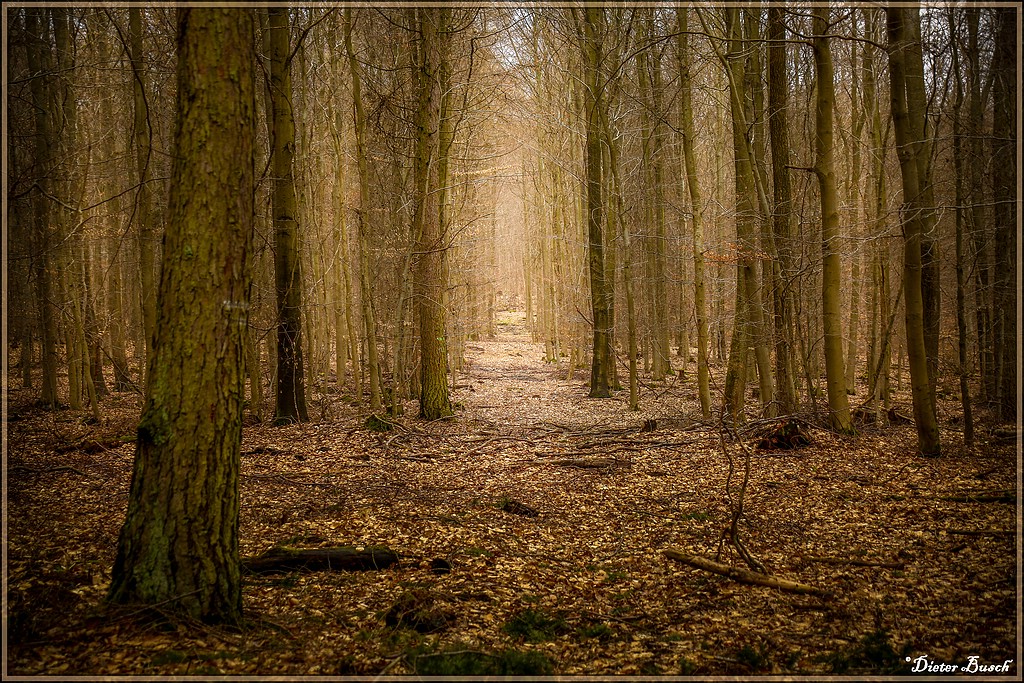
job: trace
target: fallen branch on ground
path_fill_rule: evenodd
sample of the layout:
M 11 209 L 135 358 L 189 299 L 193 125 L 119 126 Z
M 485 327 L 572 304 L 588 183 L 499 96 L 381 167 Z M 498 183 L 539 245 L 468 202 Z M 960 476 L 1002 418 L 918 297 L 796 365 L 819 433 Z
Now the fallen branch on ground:
M 310 571 L 323 570 L 332 570 L 353 571 L 383 569 L 399 561 L 398 554 L 387 548 L 368 548 L 361 550 L 348 546 L 336 547 L 305 549 L 274 548 L 256 557 L 242 558 L 241 562 L 244 570 L 255 573 L 300 570 Z
M 71 466 L 57 466 L 46 468 L 33 468 L 21 465 L 14 465 L 7 471 L 10 473 L 21 471 L 32 473 L 48 473 L 66 471 L 88 478 L 96 478 L 96 476 L 83 471 Z
M 965 503 L 1016 503 L 1016 497 L 1015 492 L 1011 491 L 989 491 L 991 492 L 978 493 L 974 494 L 968 493 L 952 495 L 938 496 L 937 498 L 941 500 Z
M 989 535 L 1000 536 L 1016 536 L 1017 532 L 1015 530 L 1005 529 L 979 529 L 975 530 L 967 529 L 943 529 L 946 533 L 954 535 L 979 536 Z
M 670 548 L 663 552 L 668 558 L 699 569 L 722 575 L 742 583 L 765 586 L 788 592 L 816 595 L 820 597 L 833 597 L 830 592 L 811 586 L 792 581 L 726 565 L 701 557 Z

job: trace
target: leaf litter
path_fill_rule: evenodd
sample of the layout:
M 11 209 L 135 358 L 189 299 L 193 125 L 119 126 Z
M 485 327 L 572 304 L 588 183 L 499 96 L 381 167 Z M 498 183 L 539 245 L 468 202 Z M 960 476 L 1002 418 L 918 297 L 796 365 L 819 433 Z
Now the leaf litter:
M 1017 659 L 1017 538 L 1015 445 L 992 442 L 967 453 L 950 419 L 943 434 L 948 454 L 932 461 L 916 458 L 912 426 L 866 427 L 858 437 L 840 437 L 809 423 L 813 445 L 793 451 L 757 452 L 755 433 L 740 434 L 751 446 L 750 475 L 737 528 L 747 549 L 775 576 L 816 586 L 833 596 L 825 599 L 739 583 L 671 561 L 662 553 L 671 547 L 746 569 L 727 537 L 742 478 L 744 451 L 716 425 L 701 422 L 692 379 L 642 386 L 641 411 L 630 413 L 622 391 L 610 399 L 587 399 L 584 371 L 568 379 L 566 364 L 547 364 L 512 313 L 504 312 L 496 338 L 467 344 L 467 366 L 455 381 L 456 417 L 431 424 L 405 416 L 396 430 L 375 433 L 364 426 L 366 415 L 340 392 L 320 397 L 321 422 L 283 427 L 246 426 L 242 441 L 240 552 L 253 557 L 275 547 L 385 546 L 399 553 L 400 563 L 385 570 L 245 575 L 243 594 L 246 621 L 238 628 L 210 627 L 152 609 L 107 606 L 103 602 L 130 485 L 134 445 L 118 438 L 134 433 L 138 398 L 116 394 L 107 400 L 103 425 L 84 424 L 85 413 L 33 411 L 29 392 L 10 391 L 7 463 L 8 675 L 406 675 L 410 674 L 709 675 L 908 673 L 915 657 L 962 665 L 973 655 L 985 664 Z

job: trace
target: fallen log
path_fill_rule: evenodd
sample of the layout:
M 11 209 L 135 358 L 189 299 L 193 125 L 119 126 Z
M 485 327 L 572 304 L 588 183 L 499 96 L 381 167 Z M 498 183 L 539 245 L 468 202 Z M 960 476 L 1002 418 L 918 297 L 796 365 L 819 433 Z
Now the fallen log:
M 830 592 L 808 585 L 760 573 L 723 564 L 701 557 L 670 548 L 663 552 L 668 558 L 699 569 L 722 575 L 742 583 L 765 586 L 789 592 L 814 595 L 827 598 L 833 597 Z
M 342 571 L 354 571 L 383 569 L 399 561 L 399 557 L 395 552 L 385 547 L 366 548 L 361 550 L 350 546 L 305 549 L 274 548 L 256 557 L 241 558 L 242 569 L 252 573 L 283 572 L 296 570 L 313 571 L 323 570 Z

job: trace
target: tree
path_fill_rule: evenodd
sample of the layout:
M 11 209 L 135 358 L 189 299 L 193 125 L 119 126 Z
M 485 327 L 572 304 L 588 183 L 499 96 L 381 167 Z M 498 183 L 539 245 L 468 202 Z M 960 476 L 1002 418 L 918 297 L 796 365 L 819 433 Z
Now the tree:
M 254 63 L 255 59 L 253 12 L 239 9 L 178 8 L 178 37 L 176 153 L 171 178 L 169 215 L 158 298 L 158 316 L 145 405 L 138 428 L 135 462 L 127 515 L 120 534 L 108 600 L 117 603 L 160 604 L 202 621 L 236 623 L 241 618 L 241 589 L 238 544 L 240 442 L 243 390 L 243 340 L 247 321 L 250 281 L 248 248 L 253 224 Z
M 741 25 L 738 8 L 726 8 L 725 13 L 725 30 L 729 52 L 721 57 L 729 84 L 729 95 L 735 172 L 736 232 L 737 250 L 735 322 L 725 382 L 725 412 L 735 421 L 741 421 L 748 373 L 747 358 L 750 346 L 754 345 L 757 367 L 761 383 L 761 399 L 763 404 L 769 404 L 773 395 L 769 354 L 764 339 L 764 327 L 760 291 L 761 274 L 754 225 L 757 215 L 758 191 L 748 141 L 749 127 L 744 108 L 746 98 L 744 84 L 744 53 Z
M 151 158 L 153 130 L 148 100 L 146 71 L 144 67 L 142 11 L 140 7 L 130 7 L 129 12 L 129 53 L 132 70 L 135 157 L 138 187 L 133 212 L 137 226 L 136 235 L 139 257 L 139 268 L 141 283 L 139 291 L 142 314 L 146 356 L 142 363 L 143 368 L 152 354 L 152 342 L 156 321 L 156 292 L 158 277 L 156 270 L 156 233 L 152 219 Z
M 587 6 L 579 26 L 583 59 L 584 81 L 586 197 L 585 201 L 589 274 L 590 278 L 593 330 L 592 363 L 589 397 L 594 398 L 606 398 L 610 396 L 610 366 L 612 361 L 609 299 L 611 295 L 605 275 L 603 220 L 604 205 L 603 192 L 603 153 L 601 148 L 600 107 L 604 106 L 602 80 L 600 74 L 601 54 L 599 33 L 603 11 L 600 7 Z
M 57 354 L 56 345 L 58 312 L 53 296 L 52 252 L 58 239 L 53 230 L 49 195 L 51 184 L 50 174 L 53 164 L 53 127 L 50 118 L 52 94 L 51 62 L 47 11 L 37 8 L 26 8 L 26 31 L 29 37 L 28 63 L 38 69 L 31 82 L 31 91 L 35 123 L 35 140 L 34 157 L 38 168 L 35 193 L 33 197 L 34 247 L 33 272 L 39 309 L 42 368 L 41 404 L 49 409 L 58 407 L 57 382 Z
M 997 381 L 996 396 L 1000 418 L 1009 422 L 1017 420 L 1018 381 L 1021 341 L 1017 334 L 1016 320 L 1017 298 L 1020 292 L 1017 275 L 1017 180 L 1017 99 L 1019 92 L 1017 71 L 1017 13 L 1014 8 L 1004 7 L 996 10 L 995 49 L 992 61 L 993 91 L 993 143 L 991 171 L 994 205 L 995 245 L 994 296 L 996 316 L 993 342 Z
M 416 154 L 414 164 L 416 211 L 414 221 L 414 233 L 417 237 L 417 263 L 415 293 L 420 325 L 421 379 L 420 392 L 420 415 L 431 421 L 453 414 L 447 383 L 448 354 L 446 338 L 444 297 L 447 288 L 445 210 L 442 191 L 447 181 L 447 148 L 444 132 L 445 105 L 442 100 L 450 95 L 441 84 L 447 69 L 448 45 L 450 40 L 449 9 L 417 9 L 416 14 L 420 37 L 417 81 L 418 97 Z
M 767 48 L 769 141 L 771 146 L 773 200 L 771 218 L 778 265 L 773 294 L 773 315 L 775 346 L 776 396 L 781 414 L 790 414 L 796 411 L 797 405 L 793 349 L 793 296 L 791 284 L 795 271 L 793 252 L 793 204 L 790 177 L 790 149 L 788 115 L 788 98 L 789 86 L 786 59 L 785 31 L 782 6 L 773 5 L 768 8 L 768 38 L 771 42 Z
M 275 234 L 275 287 L 277 298 L 277 369 L 275 422 L 279 424 L 309 421 L 305 395 L 302 338 L 302 278 L 299 254 L 298 217 L 293 166 L 295 146 L 295 125 L 292 100 L 289 9 L 285 7 L 269 7 L 268 12 L 269 25 L 270 99 L 272 104 L 273 188 L 273 211 Z
M 367 346 L 367 359 L 370 395 L 370 408 L 375 414 L 382 408 L 375 310 L 372 279 L 368 262 L 369 228 L 366 218 L 369 207 L 369 193 L 370 183 L 366 144 L 366 117 L 362 100 L 360 67 L 352 45 L 352 21 L 351 8 L 345 8 L 345 44 L 351 81 L 355 130 L 359 205 L 356 211 L 357 221 L 357 239 L 358 265 L 361 293 L 362 318 Z M 340 366 L 338 372 L 342 373 Z
M 925 341 L 925 307 L 922 289 L 922 238 L 931 227 L 926 225 L 932 216 L 922 186 L 921 169 L 925 165 L 923 143 L 924 91 L 923 82 L 912 77 L 909 72 L 920 72 L 924 69 L 907 69 L 908 62 L 921 60 L 919 9 L 914 8 L 886 8 L 890 82 L 890 99 L 903 192 L 904 256 L 904 288 L 907 354 L 910 371 L 912 396 L 920 453 L 928 458 L 940 455 L 939 433 L 934 400 L 934 391 L 929 371 Z
M 692 96 L 693 86 L 692 74 L 693 62 L 690 52 L 688 30 L 688 8 L 679 8 L 677 12 L 680 71 L 680 95 L 682 142 L 686 180 L 691 206 L 692 250 L 694 265 L 694 298 L 697 326 L 698 356 L 698 391 L 702 415 L 705 420 L 711 418 L 711 404 L 708 359 L 709 347 L 706 299 L 703 216 L 704 210 L 694 151 L 694 130 Z
M 815 111 L 815 159 L 814 172 L 819 182 L 821 209 L 821 233 L 823 258 L 822 273 L 822 310 L 827 391 L 830 422 L 834 430 L 844 433 L 853 433 L 846 388 L 840 304 L 840 261 L 838 249 L 839 207 L 836 185 L 833 155 L 833 110 L 835 101 L 834 72 L 829 36 L 828 7 L 815 10 L 813 45 L 817 91 Z

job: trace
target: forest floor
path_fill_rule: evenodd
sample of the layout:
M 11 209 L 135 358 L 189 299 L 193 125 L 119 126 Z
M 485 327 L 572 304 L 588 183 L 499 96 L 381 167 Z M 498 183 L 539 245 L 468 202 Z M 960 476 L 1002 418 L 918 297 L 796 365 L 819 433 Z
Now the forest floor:
M 130 485 L 134 445 L 116 440 L 134 433 L 139 396 L 123 394 L 105 398 L 103 424 L 89 425 L 86 413 L 29 409 L 30 392 L 10 391 L 6 473 L 7 577 L 7 675 L 401 675 L 405 674 L 710 675 L 909 673 L 922 663 L 1009 665 L 1009 673 L 1018 672 L 1017 444 L 999 443 L 982 430 L 973 453 L 963 449 L 953 400 L 942 399 L 944 457 L 916 458 L 913 426 L 864 427 L 856 437 L 840 437 L 810 423 L 811 446 L 791 451 L 758 451 L 755 433 L 741 435 L 752 453 L 738 532 L 747 549 L 774 575 L 813 586 L 822 594 L 798 594 L 742 583 L 673 561 L 662 552 L 670 547 L 714 560 L 736 508 L 746 455 L 738 442 L 700 420 L 692 379 L 644 387 L 641 413 L 629 413 L 624 391 L 609 399 L 586 399 L 586 371 L 567 380 L 565 365 L 544 364 L 542 349 L 524 334 L 521 314 L 503 312 L 496 339 L 469 343 L 466 372 L 457 378 L 455 418 L 430 424 L 416 419 L 414 401 L 394 431 L 377 433 L 363 426 L 367 413 L 338 392 L 312 403 L 321 421 L 288 427 L 246 426 L 242 446 L 240 539 L 243 557 L 275 547 L 387 546 L 401 555 L 399 564 L 380 570 L 244 575 L 244 624 L 233 629 L 183 621 L 156 608 L 106 606 L 103 602 Z M 718 561 L 746 569 L 734 546 L 725 544 Z

